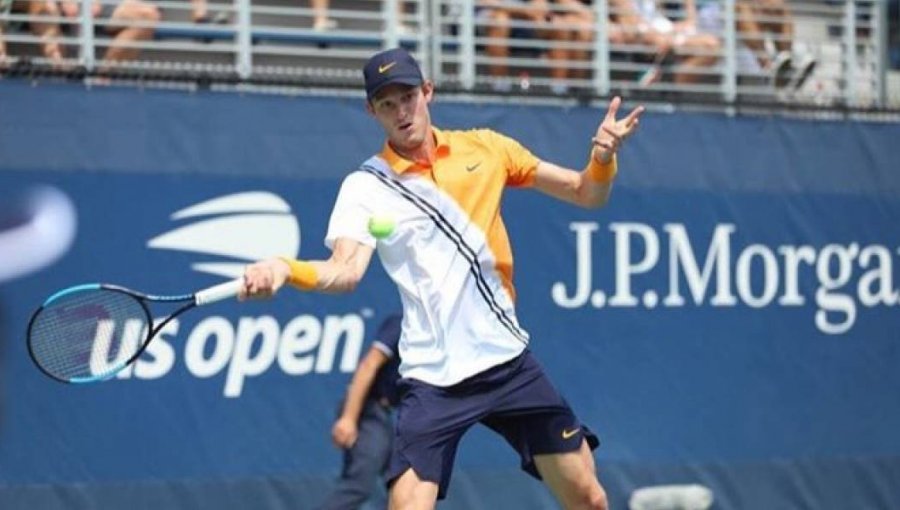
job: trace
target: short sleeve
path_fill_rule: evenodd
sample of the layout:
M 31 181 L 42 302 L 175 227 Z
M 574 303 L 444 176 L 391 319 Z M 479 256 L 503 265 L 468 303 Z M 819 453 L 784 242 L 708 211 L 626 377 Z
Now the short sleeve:
M 375 338 L 374 346 L 383 352 L 389 358 L 394 357 L 399 349 L 399 344 L 402 328 L 402 315 L 391 315 L 381 323 Z
M 339 238 L 348 238 L 374 248 L 377 240 L 368 232 L 368 222 L 372 214 L 372 209 L 366 198 L 366 189 L 371 187 L 370 176 L 362 172 L 353 172 L 344 179 L 339 192 L 332 211 L 325 240 L 325 244 L 329 249 L 333 249 L 335 241 Z
M 502 134 L 492 131 L 488 131 L 490 139 L 490 146 L 495 150 L 500 151 L 501 156 L 504 160 L 507 172 L 506 181 L 507 186 L 524 187 L 533 185 L 535 172 L 540 160 L 519 142 Z

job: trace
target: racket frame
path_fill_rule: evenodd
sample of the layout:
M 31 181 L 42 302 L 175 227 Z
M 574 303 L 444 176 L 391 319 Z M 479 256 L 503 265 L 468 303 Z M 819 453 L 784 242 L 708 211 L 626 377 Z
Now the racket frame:
M 122 286 L 102 283 L 93 283 L 77 285 L 60 290 L 49 297 L 32 315 L 29 321 L 27 332 L 27 345 L 30 358 L 42 373 L 57 381 L 72 384 L 81 384 L 109 380 L 140 357 L 157 334 L 172 320 L 188 310 L 202 304 L 206 304 L 234 296 L 242 285 L 242 279 L 237 279 L 202 290 L 195 293 L 169 296 L 145 294 Z M 145 314 L 147 321 L 147 334 L 144 338 L 139 349 L 125 361 L 102 375 L 86 377 L 63 378 L 53 374 L 42 366 L 35 354 L 32 344 L 32 329 L 37 318 L 44 309 L 57 300 L 74 293 L 97 290 L 118 292 L 126 295 L 138 302 Z M 153 317 L 147 304 L 149 301 L 165 303 L 187 302 L 154 325 Z

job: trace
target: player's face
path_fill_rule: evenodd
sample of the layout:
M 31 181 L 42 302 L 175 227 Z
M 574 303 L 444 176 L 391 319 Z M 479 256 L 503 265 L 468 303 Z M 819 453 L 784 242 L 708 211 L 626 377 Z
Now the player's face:
M 420 86 L 411 86 L 399 84 L 388 85 L 375 96 L 369 104 L 369 110 L 377 119 L 385 131 L 389 140 L 394 147 L 403 150 L 413 150 L 419 147 L 426 139 L 430 132 L 430 115 L 428 107 L 433 94 L 433 82 L 427 81 Z

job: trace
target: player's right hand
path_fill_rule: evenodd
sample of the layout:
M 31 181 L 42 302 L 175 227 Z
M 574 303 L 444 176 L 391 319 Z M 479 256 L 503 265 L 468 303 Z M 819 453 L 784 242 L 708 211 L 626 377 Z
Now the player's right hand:
M 347 449 L 351 448 L 356 441 L 358 436 L 358 428 L 356 422 L 352 419 L 340 417 L 334 424 L 332 430 L 332 439 L 334 443 L 338 448 Z
M 245 268 L 244 277 L 244 286 L 238 295 L 238 300 L 268 298 L 274 295 L 287 281 L 290 275 L 290 268 L 286 262 L 278 258 L 272 258 L 249 265 Z

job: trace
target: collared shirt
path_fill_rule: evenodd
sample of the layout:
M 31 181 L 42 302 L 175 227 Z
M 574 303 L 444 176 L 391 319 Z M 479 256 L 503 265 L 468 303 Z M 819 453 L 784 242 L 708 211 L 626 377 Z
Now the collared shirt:
M 514 307 L 513 259 L 507 233 L 499 211 L 505 186 L 531 186 L 539 159 L 514 140 L 490 130 L 444 131 L 433 129 L 436 147 L 434 163 L 407 161 L 386 144 L 382 152 L 345 178 L 332 213 L 325 245 L 330 246 L 342 236 L 376 248 L 386 271 L 398 286 L 403 306 L 403 329 L 400 342 L 400 375 L 446 387 L 518 356 L 528 343 L 528 334 L 519 326 Z M 366 227 L 372 215 L 387 215 L 397 224 L 390 236 L 376 241 Z

